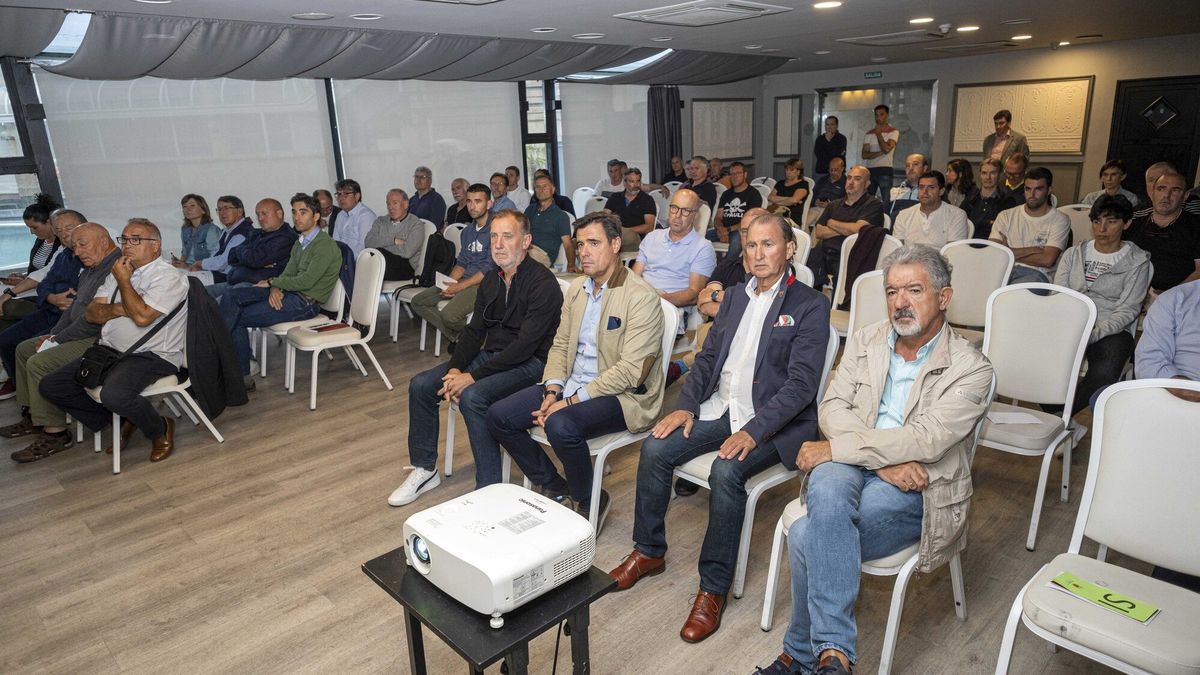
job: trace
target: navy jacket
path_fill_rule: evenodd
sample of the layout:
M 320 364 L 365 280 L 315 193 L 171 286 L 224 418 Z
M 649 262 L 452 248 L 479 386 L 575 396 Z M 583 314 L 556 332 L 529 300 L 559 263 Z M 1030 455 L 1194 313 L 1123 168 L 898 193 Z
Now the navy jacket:
M 766 315 L 756 357 L 752 389 L 755 417 L 742 428 L 759 444 L 772 440 L 784 466 L 794 470 L 797 453 L 803 442 L 818 439 L 817 398 L 829 334 L 830 302 L 821 294 L 795 279 L 789 268 L 783 292 L 777 295 Z M 743 282 L 727 291 L 712 328 L 687 378 L 675 408 L 699 415 L 700 405 L 717 391 L 719 376 L 736 338 L 736 332 L 749 302 Z
M 299 235 L 286 223 L 273 232 L 266 233 L 259 229 L 252 229 L 244 242 L 230 251 L 228 259 L 231 269 L 227 279 L 228 284 L 245 283 L 253 283 L 278 276 L 282 273 L 290 257 L 292 247 Z

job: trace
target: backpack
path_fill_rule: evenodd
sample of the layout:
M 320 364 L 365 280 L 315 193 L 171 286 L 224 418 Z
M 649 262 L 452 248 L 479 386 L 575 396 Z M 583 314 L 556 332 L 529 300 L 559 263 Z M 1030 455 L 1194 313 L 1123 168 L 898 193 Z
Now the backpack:
M 436 232 L 429 236 L 425 249 L 422 271 L 415 285 L 422 287 L 431 287 L 435 285 L 436 273 L 449 274 L 453 269 L 456 262 L 456 251 L 454 245 L 440 233 Z

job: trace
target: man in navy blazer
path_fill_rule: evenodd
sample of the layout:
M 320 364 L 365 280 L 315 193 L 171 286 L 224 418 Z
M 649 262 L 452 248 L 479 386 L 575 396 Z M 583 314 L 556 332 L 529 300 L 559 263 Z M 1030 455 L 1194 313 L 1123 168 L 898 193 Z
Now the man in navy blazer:
M 800 445 L 818 438 L 817 397 L 829 332 L 829 303 L 825 297 L 797 280 L 789 265 L 796 247 L 793 231 L 783 217 L 763 212 L 750 222 L 742 252 L 753 278 L 732 288 L 725 298 L 703 348 L 696 359 L 673 412 L 660 419 L 642 448 L 638 469 L 633 552 L 611 573 L 621 591 L 629 588 L 641 577 L 663 571 L 666 551 L 665 517 L 670 498 L 673 469 L 699 456 L 717 450 L 709 478 L 711 490 L 709 523 L 699 560 L 700 588 L 680 635 L 687 642 L 700 642 L 717 630 L 734 573 L 747 495 L 744 487 L 749 478 L 778 464 L 794 470 Z

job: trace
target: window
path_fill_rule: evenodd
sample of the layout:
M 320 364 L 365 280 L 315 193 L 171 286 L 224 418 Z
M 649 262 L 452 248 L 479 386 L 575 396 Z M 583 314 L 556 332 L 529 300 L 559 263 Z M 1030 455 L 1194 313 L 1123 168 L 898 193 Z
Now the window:
M 7 57 L 0 62 L 2 74 L 0 78 L 0 270 L 8 270 L 25 266 L 33 239 L 22 218 L 25 207 L 33 203 L 37 194 L 44 191 L 58 199 L 58 185 L 51 161 L 36 162 L 35 158 L 44 154 L 48 160 L 49 150 L 44 125 L 40 118 L 41 109 L 28 65 Z M 31 112 L 35 113 L 32 121 L 25 117 Z
M 535 170 L 544 168 L 549 171 L 562 192 L 559 149 L 559 112 L 557 83 L 553 81 L 534 80 L 518 83 L 518 89 L 522 114 L 521 125 L 524 150 L 522 181 L 527 189 L 531 189 L 531 175 Z
M 885 85 L 877 88 L 854 88 L 818 91 L 818 120 L 835 114 L 839 119 L 839 131 L 847 137 L 847 167 L 861 163 L 861 152 L 866 132 L 874 126 L 873 107 L 884 103 L 890 108 L 889 123 L 901 133 L 893 155 L 893 169 L 897 176 L 904 176 L 904 158 L 911 153 L 920 153 L 930 158 L 934 125 L 933 108 L 935 82 L 914 82 Z M 937 160 L 944 166 L 945 158 Z

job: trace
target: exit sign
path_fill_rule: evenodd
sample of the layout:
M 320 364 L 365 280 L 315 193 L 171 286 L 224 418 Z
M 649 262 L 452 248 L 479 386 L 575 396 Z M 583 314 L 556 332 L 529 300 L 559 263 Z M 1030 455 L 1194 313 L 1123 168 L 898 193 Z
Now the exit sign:
M 882 71 L 870 71 L 864 72 L 864 79 L 880 79 L 882 76 Z

